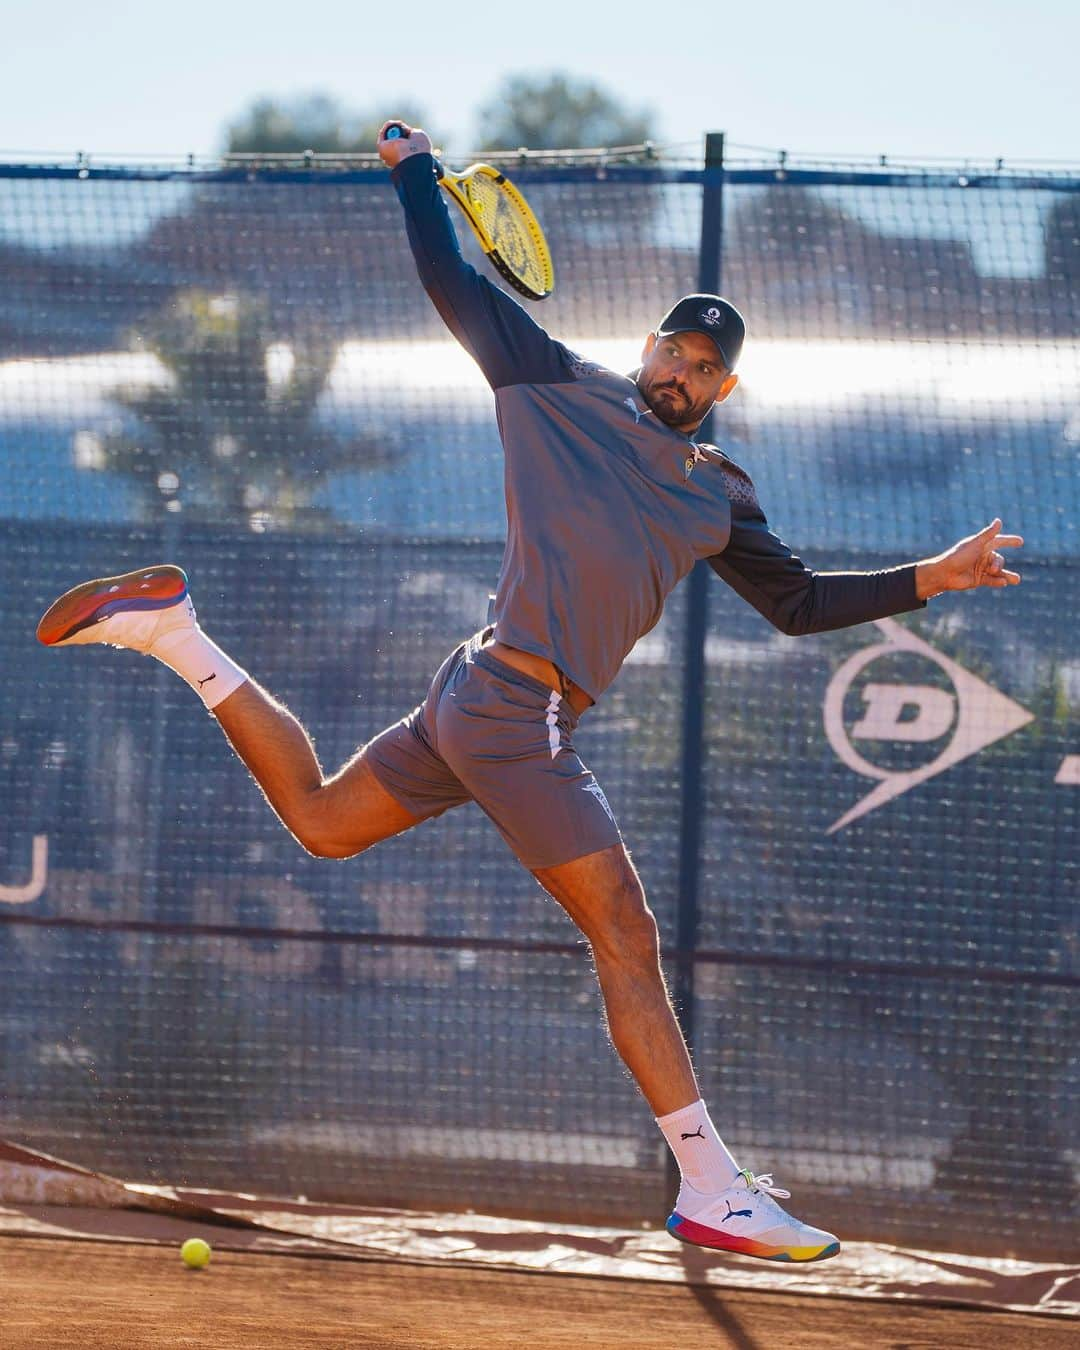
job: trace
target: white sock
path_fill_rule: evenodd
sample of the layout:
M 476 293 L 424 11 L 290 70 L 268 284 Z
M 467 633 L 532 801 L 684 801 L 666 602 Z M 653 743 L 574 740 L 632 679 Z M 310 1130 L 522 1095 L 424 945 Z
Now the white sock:
M 728 1188 L 740 1169 L 715 1129 L 704 1101 L 699 1099 L 691 1105 L 657 1119 L 657 1123 L 676 1158 L 684 1182 L 701 1194 L 715 1194 Z
M 196 624 L 193 630 L 186 627 L 167 631 L 152 644 L 149 653 L 178 673 L 198 693 L 208 710 L 213 708 L 251 678 L 226 655 Z

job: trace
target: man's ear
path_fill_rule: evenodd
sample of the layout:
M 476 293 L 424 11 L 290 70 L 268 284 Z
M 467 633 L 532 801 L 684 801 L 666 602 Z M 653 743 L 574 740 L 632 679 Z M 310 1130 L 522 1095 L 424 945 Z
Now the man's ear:
M 642 363 L 646 362 L 656 346 L 657 336 L 655 332 L 650 332 L 647 337 L 642 352 Z
M 716 396 L 715 403 L 723 403 L 735 389 L 739 381 L 739 377 L 737 373 L 730 373 L 724 380 Z

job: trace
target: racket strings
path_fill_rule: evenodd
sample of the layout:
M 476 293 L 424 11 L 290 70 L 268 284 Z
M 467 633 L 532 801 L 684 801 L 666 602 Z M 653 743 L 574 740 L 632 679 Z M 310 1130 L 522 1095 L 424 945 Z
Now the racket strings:
M 467 184 L 468 197 L 493 245 L 492 260 L 503 275 L 519 283 L 537 299 L 550 293 L 554 283 L 552 263 L 540 227 L 511 184 L 499 175 L 475 174 L 469 177 Z

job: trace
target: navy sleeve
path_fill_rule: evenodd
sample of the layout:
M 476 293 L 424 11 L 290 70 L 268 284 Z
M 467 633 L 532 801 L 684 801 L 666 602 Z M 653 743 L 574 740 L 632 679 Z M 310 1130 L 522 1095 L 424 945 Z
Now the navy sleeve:
M 560 383 L 574 380 L 574 354 L 547 334 L 515 300 L 478 273 L 462 256 L 443 195 L 438 186 L 433 157 L 417 153 L 402 160 L 393 171 L 392 180 L 405 213 L 408 238 L 422 284 L 451 333 L 475 359 L 493 388 L 522 383 Z
M 796 636 L 842 628 L 926 607 L 915 591 L 915 563 L 876 572 L 813 572 L 779 537 L 770 530 L 748 477 L 729 460 L 725 466 L 732 512 L 731 539 L 723 552 L 707 559 L 719 576 L 784 634 Z

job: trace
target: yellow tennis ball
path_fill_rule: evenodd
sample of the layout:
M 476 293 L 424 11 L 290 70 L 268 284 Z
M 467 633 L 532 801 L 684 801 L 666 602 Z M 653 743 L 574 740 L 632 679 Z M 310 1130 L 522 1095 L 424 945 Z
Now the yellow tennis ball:
M 200 1269 L 207 1266 L 211 1258 L 211 1246 L 201 1238 L 190 1238 L 184 1242 L 181 1248 L 181 1257 L 185 1265 L 193 1269 Z

